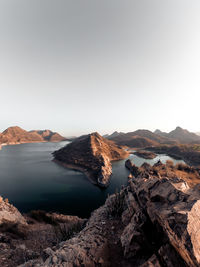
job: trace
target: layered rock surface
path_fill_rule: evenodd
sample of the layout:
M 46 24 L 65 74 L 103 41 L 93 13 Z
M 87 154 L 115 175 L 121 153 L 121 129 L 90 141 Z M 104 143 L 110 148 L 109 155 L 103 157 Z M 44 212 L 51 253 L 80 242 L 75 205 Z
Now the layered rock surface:
M 112 173 L 112 168 L 111 161 L 123 159 L 127 157 L 130 154 L 120 147 L 116 145 L 111 141 L 104 138 L 97 133 L 93 133 L 91 134 L 82 136 L 74 140 L 73 142 L 53 153 L 55 160 L 61 163 L 67 167 L 79 170 L 85 173 L 90 179 L 94 183 L 100 186 L 104 187 L 108 185 L 110 177 Z
M 35 261 L 25 263 L 22 267 L 67 266 L 134 266 L 147 267 L 145 266 L 169 267 L 200 266 L 200 246 L 199 242 L 200 236 L 200 185 L 198 184 L 191 189 L 186 182 L 178 177 L 175 171 L 172 178 L 165 177 L 158 172 L 165 166 L 160 161 L 153 167 L 145 163 L 141 168 L 138 168 L 129 161 L 125 164 L 133 174 L 135 178 L 130 181 L 128 186 L 124 188 L 118 193 L 109 197 L 104 205 L 95 211 L 87 223 L 86 227 L 73 238 L 62 243 L 59 249 L 50 251 L 48 259 L 42 259 L 42 257 Z

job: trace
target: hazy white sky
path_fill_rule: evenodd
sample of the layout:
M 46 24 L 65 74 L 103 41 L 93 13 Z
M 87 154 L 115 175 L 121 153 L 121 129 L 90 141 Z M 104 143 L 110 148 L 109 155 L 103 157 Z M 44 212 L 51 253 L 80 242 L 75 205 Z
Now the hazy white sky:
M 158 128 L 165 131 L 170 131 L 178 125 L 193 131 L 200 131 L 199 115 L 200 85 L 200 0 L 100 0 L 0 0 L 0 92 L 1 99 L 0 110 L 1 118 L 0 131 L 12 125 L 18 125 L 28 130 L 49 128 L 67 135 L 74 135 L 95 131 L 102 133 L 109 133 L 115 130 L 124 131 L 131 131 L 141 128 L 147 128 L 151 130 Z

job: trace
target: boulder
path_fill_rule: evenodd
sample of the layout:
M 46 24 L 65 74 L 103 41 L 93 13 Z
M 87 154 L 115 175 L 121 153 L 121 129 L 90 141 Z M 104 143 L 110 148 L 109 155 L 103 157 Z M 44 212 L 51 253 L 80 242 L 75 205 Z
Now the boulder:
M 4 201 L 2 197 L 0 197 L 0 225 L 4 223 L 21 224 L 25 225 L 27 224 L 25 219 L 24 218 L 18 210 L 18 209 L 14 207 L 14 206 L 9 203 L 7 199 L 5 200 Z

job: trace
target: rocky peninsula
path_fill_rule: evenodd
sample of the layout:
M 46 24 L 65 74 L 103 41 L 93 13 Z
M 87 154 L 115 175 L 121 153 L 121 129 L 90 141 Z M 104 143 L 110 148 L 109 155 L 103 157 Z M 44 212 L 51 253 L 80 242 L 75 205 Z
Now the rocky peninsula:
M 111 174 L 112 174 L 112 167 L 111 162 L 114 161 L 127 158 L 129 155 L 129 153 L 113 142 L 108 140 L 104 138 L 96 132 L 91 134 L 82 136 L 76 139 L 71 143 L 60 149 L 54 152 L 53 151 L 54 160 L 59 163 L 68 168 L 71 168 L 83 172 L 89 178 L 91 182 L 101 187 L 105 187 L 108 186 Z

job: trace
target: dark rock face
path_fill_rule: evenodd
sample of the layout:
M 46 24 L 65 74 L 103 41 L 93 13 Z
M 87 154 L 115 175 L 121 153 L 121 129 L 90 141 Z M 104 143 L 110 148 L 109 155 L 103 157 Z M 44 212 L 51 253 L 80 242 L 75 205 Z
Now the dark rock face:
M 110 177 L 112 173 L 112 168 L 111 161 L 122 159 L 128 157 L 129 153 L 124 150 L 110 141 L 104 138 L 97 133 L 91 133 L 93 134 L 86 135 L 76 139 L 71 143 L 57 151 L 53 153 L 55 160 L 62 163 L 67 167 L 77 169 L 85 173 L 92 181 L 100 186 L 104 187 L 108 185 Z
M 179 266 L 183 267 L 189 266 L 196 267 L 200 265 L 200 246 L 199 242 L 200 236 L 200 222 L 199 218 L 200 214 L 200 186 L 198 185 L 191 189 L 186 182 L 177 177 L 172 178 L 162 177 L 162 172 L 158 175 L 153 175 L 154 168 L 149 165 L 145 165 L 138 169 L 138 176 L 129 181 L 129 185 L 118 193 L 109 197 L 104 205 L 94 212 L 83 230 L 73 238 L 64 242 L 57 250 L 51 251 L 50 255 L 46 260 L 38 259 L 38 261 L 25 263 L 23 267 L 66 266 L 108 266 L 134 266 L 138 267 L 155 266 L 161 267 L 162 266 L 170 267 Z M 155 168 L 160 168 L 158 172 L 168 167 L 160 162 Z M 149 170 L 149 179 L 145 178 L 141 175 L 144 170 Z M 125 166 L 131 166 L 128 160 Z

